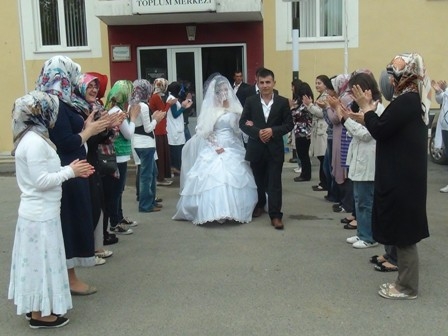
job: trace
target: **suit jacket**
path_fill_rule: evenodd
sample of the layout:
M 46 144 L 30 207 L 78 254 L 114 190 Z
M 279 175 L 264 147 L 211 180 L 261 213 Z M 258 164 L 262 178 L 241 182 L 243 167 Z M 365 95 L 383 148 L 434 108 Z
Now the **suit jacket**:
M 259 95 L 253 95 L 247 98 L 239 124 L 241 130 L 249 136 L 246 151 L 246 155 L 245 159 L 252 162 L 258 161 L 264 159 L 279 161 L 284 162 L 284 147 L 283 136 L 293 129 L 293 122 L 288 99 L 284 97 L 274 94 L 274 99 L 267 122 L 265 120 L 261 100 Z M 265 128 L 272 128 L 273 136 L 267 143 L 263 143 L 259 137 L 259 131 Z M 253 126 L 249 126 L 245 125 L 248 120 L 253 121 Z

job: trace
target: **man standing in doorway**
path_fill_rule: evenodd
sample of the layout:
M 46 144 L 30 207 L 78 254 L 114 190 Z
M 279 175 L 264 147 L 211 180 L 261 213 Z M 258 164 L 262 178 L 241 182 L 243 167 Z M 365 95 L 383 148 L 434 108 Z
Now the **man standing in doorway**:
M 233 88 L 234 92 L 238 97 L 238 92 L 242 92 L 245 88 L 249 86 L 248 84 L 243 81 L 243 75 L 241 71 L 237 70 L 236 70 L 233 77 L 234 81 Z
M 253 217 L 258 217 L 263 214 L 266 201 L 266 191 L 268 196 L 268 206 L 271 223 L 275 229 L 280 230 L 284 228 L 282 221 L 283 214 L 281 210 L 282 204 L 282 184 L 281 177 L 284 159 L 284 149 L 283 136 L 293 129 L 293 122 L 287 98 L 274 94 L 275 79 L 274 74 L 271 70 L 262 67 L 257 73 L 257 84 L 260 94 L 247 97 L 239 124 L 242 131 L 249 135 L 245 159 L 250 161 L 258 191 L 258 202 L 253 213 Z

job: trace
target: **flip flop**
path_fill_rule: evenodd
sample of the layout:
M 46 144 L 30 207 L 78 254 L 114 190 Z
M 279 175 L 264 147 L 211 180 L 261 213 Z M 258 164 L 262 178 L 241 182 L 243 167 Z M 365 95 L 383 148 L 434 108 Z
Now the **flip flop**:
M 383 264 L 378 264 L 374 266 L 374 268 L 375 270 L 381 272 L 393 272 L 398 271 L 398 266 L 388 267 Z

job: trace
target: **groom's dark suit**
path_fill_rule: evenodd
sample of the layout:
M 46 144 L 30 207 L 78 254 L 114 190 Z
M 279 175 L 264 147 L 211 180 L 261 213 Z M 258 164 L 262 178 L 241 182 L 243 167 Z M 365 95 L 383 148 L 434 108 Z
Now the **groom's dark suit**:
M 246 99 L 239 125 L 242 131 L 249 136 L 246 151 L 246 160 L 250 161 L 258 191 L 258 199 L 257 208 L 263 208 L 266 202 L 266 190 L 268 195 L 269 215 L 272 219 L 276 218 L 281 219 L 283 215 L 281 211 L 282 201 L 282 189 L 281 176 L 284 158 L 284 147 L 283 136 L 293 129 L 293 122 L 288 100 L 285 97 L 274 95 L 273 102 L 266 122 L 260 96 L 261 95 L 252 95 Z M 271 128 L 273 135 L 265 144 L 260 139 L 259 135 L 260 129 Z M 251 121 L 253 126 L 246 125 L 246 121 Z

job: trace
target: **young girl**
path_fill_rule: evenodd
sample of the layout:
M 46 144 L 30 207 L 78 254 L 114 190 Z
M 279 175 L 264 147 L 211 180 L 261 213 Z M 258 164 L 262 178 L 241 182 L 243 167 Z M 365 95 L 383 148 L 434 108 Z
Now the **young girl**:
M 49 138 L 47 129 L 53 127 L 58 113 L 59 101 L 57 96 L 38 91 L 34 91 L 16 100 L 13 110 L 13 124 L 14 150 L 17 182 L 21 191 L 21 199 L 18 211 L 18 217 L 13 250 L 8 298 L 13 299 L 17 307 L 17 314 L 26 313 L 31 328 L 55 328 L 64 326 L 70 321 L 63 316 L 72 306 L 60 217 L 61 184 L 66 180 L 75 177 L 87 177 L 93 173 L 93 167 L 84 160 L 75 160 L 70 165 L 62 167 L 54 145 Z

